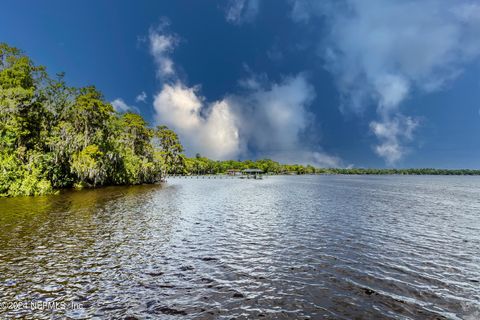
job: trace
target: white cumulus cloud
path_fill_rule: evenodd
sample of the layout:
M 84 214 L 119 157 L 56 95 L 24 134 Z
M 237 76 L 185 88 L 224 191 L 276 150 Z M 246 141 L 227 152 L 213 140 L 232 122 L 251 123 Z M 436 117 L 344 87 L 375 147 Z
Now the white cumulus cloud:
M 232 94 L 219 101 L 209 102 L 201 95 L 199 87 L 188 87 L 179 82 L 172 84 L 165 84 L 162 89 L 155 97 L 154 104 L 156 115 L 156 121 L 171 127 L 177 131 L 190 154 L 200 153 L 216 159 L 233 159 L 246 155 L 247 147 L 254 148 L 261 156 L 285 162 L 312 164 L 329 167 L 341 166 L 342 162 L 339 157 L 332 156 L 322 151 L 319 147 L 313 148 L 306 143 L 306 137 L 313 115 L 308 112 L 307 107 L 311 102 L 315 95 L 313 88 L 305 78 L 303 74 L 286 78 L 280 83 L 270 83 L 266 86 L 258 85 L 248 88 L 246 92 L 239 95 Z
M 123 113 L 131 111 L 138 111 L 138 110 L 135 106 L 131 106 L 127 105 L 123 99 L 119 98 L 117 98 L 111 102 L 112 107 L 113 105 L 114 110 L 120 113 Z
M 199 153 L 217 159 L 233 158 L 239 154 L 241 149 L 237 125 L 229 104 L 225 101 L 218 101 L 211 103 L 207 103 L 205 98 L 201 95 L 199 86 L 189 87 L 180 80 L 175 72 L 173 60 L 170 56 L 177 42 L 177 37 L 166 32 L 163 27 L 155 29 L 150 29 L 150 52 L 157 63 L 158 71 L 164 83 L 161 89 L 154 97 L 155 120 L 159 124 L 165 124 L 178 132 L 182 142 L 191 154 Z
M 156 114 L 156 121 L 166 125 L 176 130 L 186 147 L 191 153 L 195 153 L 199 152 L 215 159 L 225 159 L 234 158 L 240 153 L 240 143 L 238 129 L 235 117 L 228 102 L 224 101 L 218 101 L 210 104 L 206 104 L 203 97 L 198 94 L 198 87 L 187 87 L 180 83 L 174 84 L 165 84 L 162 89 L 155 97 L 154 102 L 154 106 Z

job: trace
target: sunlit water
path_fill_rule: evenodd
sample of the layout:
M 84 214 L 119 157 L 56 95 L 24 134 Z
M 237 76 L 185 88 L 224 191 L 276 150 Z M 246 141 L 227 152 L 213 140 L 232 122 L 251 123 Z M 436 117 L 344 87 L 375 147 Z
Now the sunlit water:
M 81 318 L 114 319 L 248 319 L 370 319 L 374 318 L 419 319 L 480 319 L 480 177 L 372 176 L 298 176 L 294 177 L 272 177 L 262 180 L 218 179 L 171 179 L 163 186 L 118 187 L 65 193 L 48 197 L 0 199 L 0 318 L 45 319 Z M 42 309 L 38 302 L 59 302 L 65 305 L 47 305 Z

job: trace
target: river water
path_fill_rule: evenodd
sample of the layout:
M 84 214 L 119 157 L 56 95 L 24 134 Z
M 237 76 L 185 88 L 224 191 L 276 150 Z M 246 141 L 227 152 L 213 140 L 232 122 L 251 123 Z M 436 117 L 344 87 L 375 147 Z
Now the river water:
M 234 319 L 480 319 L 480 177 L 380 176 L 279 176 L 258 180 L 224 179 L 189 179 L 171 178 L 165 185 L 108 188 L 65 193 L 47 197 L 0 199 L 0 318 L 45 319 Z

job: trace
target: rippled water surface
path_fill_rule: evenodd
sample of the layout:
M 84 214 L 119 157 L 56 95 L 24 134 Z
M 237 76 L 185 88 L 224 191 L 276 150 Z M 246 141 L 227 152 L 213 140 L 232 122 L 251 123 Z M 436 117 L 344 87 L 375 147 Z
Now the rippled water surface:
M 262 180 L 218 179 L 171 179 L 163 186 L 118 187 L 65 193 L 48 197 L 0 199 L 0 318 L 45 319 L 81 318 L 114 319 L 248 319 L 252 318 L 267 319 L 480 319 L 480 177 L 372 176 L 299 176 L 295 177 L 272 177 Z M 42 310 L 40 303 L 65 303 L 56 306 L 45 304 Z

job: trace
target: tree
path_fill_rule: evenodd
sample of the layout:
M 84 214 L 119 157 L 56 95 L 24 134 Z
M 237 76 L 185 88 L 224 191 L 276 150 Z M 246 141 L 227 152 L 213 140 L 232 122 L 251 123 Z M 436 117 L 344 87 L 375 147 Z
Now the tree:
M 108 141 L 108 136 L 111 128 L 110 124 L 115 114 L 113 108 L 110 104 L 103 101 L 102 94 L 93 86 L 89 86 L 80 89 L 74 104 L 67 114 L 68 121 L 72 124 L 77 136 L 76 148 L 84 148 L 91 144 L 97 144 L 100 148 L 105 148 Z
M 73 157 L 71 167 L 72 172 L 77 176 L 78 180 L 77 186 L 81 187 L 86 186 L 95 186 L 104 184 L 107 178 L 107 165 L 104 158 L 104 154 L 97 145 L 89 145 L 80 152 L 76 153 Z
M 35 144 L 39 142 L 39 134 L 41 131 L 41 122 L 44 114 L 44 110 L 39 96 L 36 90 L 39 86 L 44 76 L 44 68 L 35 66 L 32 61 L 19 50 L 11 47 L 5 44 L 0 44 L 0 128 L 1 146 L 4 148 L 25 149 L 32 148 Z
M 44 141 L 41 137 L 42 132 L 45 132 L 45 118 L 46 111 L 42 103 L 42 98 L 38 89 L 45 77 L 44 67 L 34 66 L 32 61 L 19 50 L 1 42 L 0 47 L 0 195 L 20 194 L 25 195 L 45 193 L 51 191 L 51 185 L 47 179 L 48 173 L 47 163 L 49 155 L 43 152 Z
M 159 179 L 159 174 L 161 169 L 160 165 L 154 156 L 154 151 L 151 142 L 153 135 L 152 129 L 148 128 L 144 119 L 138 114 L 127 112 L 121 116 L 118 122 L 118 127 L 115 131 L 119 133 L 116 139 L 116 149 L 119 155 L 121 163 L 121 168 L 115 168 L 115 181 L 118 183 L 129 184 L 152 183 Z
M 184 158 L 180 155 L 183 151 L 183 147 L 180 141 L 178 135 L 174 131 L 163 125 L 164 126 L 158 126 L 155 131 L 155 136 L 157 140 L 158 154 L 162 159 L 167 173 L 178 173 L 183 171 L 184 164 Z

